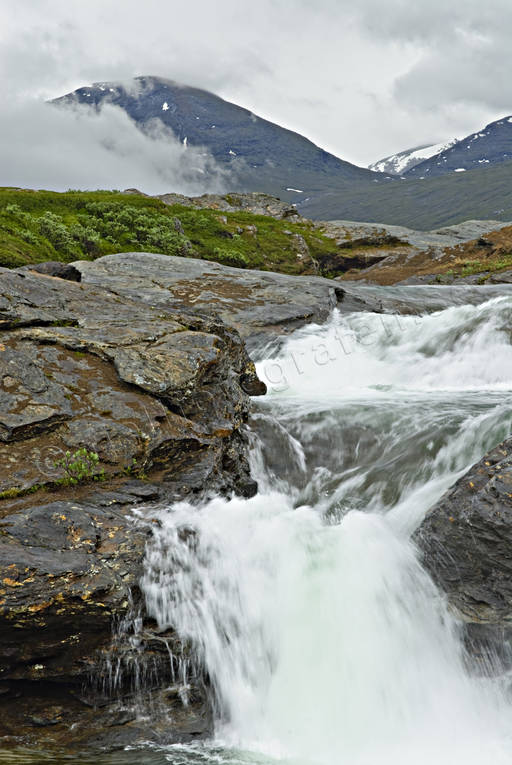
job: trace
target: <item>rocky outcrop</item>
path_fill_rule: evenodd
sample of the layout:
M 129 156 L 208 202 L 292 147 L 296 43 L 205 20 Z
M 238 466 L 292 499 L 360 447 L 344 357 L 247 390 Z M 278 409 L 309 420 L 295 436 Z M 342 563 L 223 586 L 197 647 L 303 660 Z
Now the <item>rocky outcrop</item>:
M 387 285 L 446 284 L 499 283 L 508 279 L 500 279 L 500 271 L 508 262 L 507 257 L 510 250 L 510 224 L 505 222 L 475 220 L 431 231 L 417 231 L 400 226 L 336 221 L 315 224 L 326 235 L 335 238 L 338 248 L 350 248 L 356 256 L 351 271 L 349 258 L 345 257 L 346 266 L 340 268 L 341 279 Z M 357 242 L 367 244 L 357 251 Z
M 456 483 L 427 514 L 415 537 L 422 552 L 424 563 L 436 582 L 446 594 L 452 607 L 467 625 L 467 640 L 473 654 L 489 663 L 499 659 L 509 666 L 512 662 L 512 438 L 508 438 L 489 453 L 460 479 Z
M 170 305 L 198 310 L 209 314 L 213 312 L 239 332 L 251 350 L 272 342 L 309 322 L 323 322 L 335 307 L 344 313 L 360 310 L 381 311 L 380 302 L 370 295 L 357 294 L 328 279 L 311 276 L 292 276 L 271 272 L 228 267 L 209 261 L 144 253 L 123 253 L 104 257 L 92 262 L 79 261 L 72 264 L 81 273 L 84 284 L 103 285 L 118 295 L 140 299 L 163 310 Z
M 80 272 L 68 263 L 65 263 L 57 261 L 47 261 L 42 263 L 36 263 L 21 268 L 20 271 L 26 270 L 35 272 L 72 281 L 81 281 L 81 276 Z
M 158 304 L 96 286 L 31 272 L 0 269 L 0 674 L 1 734 L 31 745 L 43 741 L 63 746 L 91 739 L 109 746 L 149 736 L 135 715 L 118 709 L 116 697 L 153 692 L 151 704 L 159 697 L 164 717 L 176 719 L 174 725 L 164 727 L 170 739 L 202 734 L 209 725 L 202 686 L 192 678 L 192 702 L 186 713 L 177 690 L 160 697 L 171 678 L 170 656 L 182 652 L 175 635 L 155 635 L 144 616 L 138 590 L 152 507 L 184 498 L 193 500 L 210 492 L 251 496 L 257 488 L 249 473 L 245 427 L 251 396 L 265 393 L 239 335 L 216 316 L 177 307 L 172 295 Z M 112 628 L 129 635 L 127 640 L 112 640 Z M 91 706 L 100 703 L 106 708 L 101 716 L 92 714 Z M 145 679 L 136 688 L 134 678 Z
M 216 209 L 226 212 L 244 211 L 259 215 L 264 215 L 274 217 L 278 219 L 286 219 L 299 220 L 301 217 L 295 206 L 268 194 L 255 192 L 248 192 L 244 193 L 232 193 L 223 195 L 215 194 L 206 194 L 195 197 L 189 197 L 175 193 L 168 193 L 157 196 L 167 205 L 182 205 L 199 209 L 203 208 Z
M 3 336 L 0 357 L 1 400 L 0 429 L 0 492 L 24 491 L 67 478 L 65 468 L 54 464 L 65 457 L 66 452 L 82 448 L 98 454 L 107 476 L 135 468 L 146 473 L 174 464 L 174 469 L 204 460 L 206 476 L 215 479 L 215 489 L 230 490 L 240 488 L 247 470 L 223 470 L 231 443 L 240 439 L 241 427 L 248 413 L 249 396 L 264 392 L 239 336 L 217 318 L 173 310 L 171 300 L 158 307 L 106 291 L 102 288 L 1 269 L 0 274 L 0 327 Z

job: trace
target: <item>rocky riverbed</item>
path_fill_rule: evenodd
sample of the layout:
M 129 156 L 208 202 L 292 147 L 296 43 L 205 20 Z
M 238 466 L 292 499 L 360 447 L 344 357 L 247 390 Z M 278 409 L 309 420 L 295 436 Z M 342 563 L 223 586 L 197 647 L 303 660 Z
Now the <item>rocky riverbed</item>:
M 138 587 L 151 521 L 144 525 L 145 510 L 185 498 L 196 502 L 211 494 L 252 496 L 258 488 L 248 469 L 246 425 L 251 397 L 265 393 L 245 346 L 263 346 L 307 322 L 325 320 L 336 304 L 346 311 L 374 308 L 377 302 L 353 295 L 328 280 L 313 278 L 306 282 L 278 274 L 244 271 L 202 261 L 138 253 L 104 258 L 92 263 L 48 264 L 16 270 L 0 269 L 0 525 L 0 700 L 4 741 L 65 746 L 118 746 L 149 736 L 173 741 L 204 735 L 211 722 L 202 679 L 191 677 L 190 704 L 185 708 L 178 692 L 168 688 L 175 668 L 168 654 L 179 656 L 185 650 L 173 633 L 157 634 L 144 614 Z M 122 704 L 150 692 L 153 709 L 148 729 Z
M 147 543 L 157 525 L 155 510 L 178 500 L 203 501 L 213 495 L 252 497 L 258 488 L 249 468 L 247 422 L 251 408 L 250 397 L 266 393 L 250 356 L 282 347 L 283 338 L 304 325 L 324 322 L 336 307 L 342 317 L 356 312 L 416 314 L 485 299 L 476 289 L 448 295 L 439 288 L 381 290 L 323 279 L 228 268 L 207 261 L 129 252 L 68 266 L 45 264 L 37 270 L 0 270 L 0 731 L 3 744 L 66 749 L 116 748 L 145 739 L 158 742 L 187 741 L 206 736 L 212 731 L 207 677 L 192 670 L 186 701 L 175 677 L 178 660 L 187 659 L 188 648 L 171 628 L 162 630 L 146 615 L 139 586 Z M 512 600 L 509 573 L 510 443 L 506 441 L 482 460 L 431 510 L 416 536 L 428 568 L 468 627 L 468 647 L 488 664 L 498 643 L 506 654 Z M 145 719 L 136 713 L 137 704 L 151 710 Z M 191 531 L 185 527 L 178 532 L 188 539 Z

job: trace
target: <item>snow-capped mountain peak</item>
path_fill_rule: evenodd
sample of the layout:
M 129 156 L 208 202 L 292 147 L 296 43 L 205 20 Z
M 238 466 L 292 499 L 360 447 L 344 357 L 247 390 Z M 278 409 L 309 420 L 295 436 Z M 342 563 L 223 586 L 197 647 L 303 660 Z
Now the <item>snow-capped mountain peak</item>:
M 456 143 L 458 139 L 453 139 L 440 143 L 420 146 L 394 154 L 369 165 L 367 168 L 373 171 L 396 175 L 400 175 L 420 163 L 436 155 L 445 151 Z

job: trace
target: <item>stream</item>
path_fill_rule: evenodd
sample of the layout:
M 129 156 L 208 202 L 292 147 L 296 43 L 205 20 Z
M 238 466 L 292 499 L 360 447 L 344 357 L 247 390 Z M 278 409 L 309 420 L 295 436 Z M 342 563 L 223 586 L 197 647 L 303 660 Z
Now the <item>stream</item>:
M 200 508 L 183 503 L 157 511 L 160 522 L 147 551 L 142 587 L 148 611 L 162 629 L 174 627 L 208 672 L 214 698 L 215 732 L 213 741 L 159 748 L 149 743 L 141 749 L 77 760 L 96 765 L 172 763 L 176 765 L 395 765 L 499 765 L 512 762 L 512 707 L 507 676 L 490 678 L 467 669 L 459 626 L 442 596 L 423 569 L 411 537 L 431 505 L 483 454 L 512 432 L 512 293 L 496 295 L 472 287 L 465 303 L 461 296 L 432 314 L 403 316 L 363 313 L 342 315 L 335 311 L 327 324 L 297 330 L 273 356 L 259 361 L 258 372 L 269 388 L 269 396 L 255 400 L 251 423 L 252 467 L 261 491 L 253 499 L 213 499 Z M 0 763 L 44 762 L 61 763 L 76 760 L 40 755 L 0 753 Z

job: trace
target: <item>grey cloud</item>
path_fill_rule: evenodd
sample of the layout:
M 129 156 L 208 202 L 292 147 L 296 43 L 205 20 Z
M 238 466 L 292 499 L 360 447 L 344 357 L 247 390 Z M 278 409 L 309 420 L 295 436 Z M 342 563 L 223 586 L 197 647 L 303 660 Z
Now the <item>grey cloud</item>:
M 425 43 L 428 47 L 450 41 L 462 30 L 475 34 L 493 36 L 509 25 L 512 18 L 512 9 L 508 0 L 487 0 L 486 4 L 478 0 L 419 0 L 412 2 L 405 0 L 388 0 L 384 6 L 380 0 L 363 0 L 354 6 L 354 14 L 375 39 L 389 38 L 396 42 L 402 40 L 420 43 Z
M 88 0 L 87 4 L 65 0 L 26 0 L 22 3 L 0 5 L 0 75 L 11 100 L 31 90 L 52 97 L 94 81 L 130 78 L 138 74 L 155 74 L 211 90 L 289 128 L 297 130 L 343 158 L 362 164 L 412 145 L 468 133 L 492 119 L 512 111 L 507 75 L 510 70 L 509 38 L 512 27 L 512 6 L 509 0 L 415 0 L 357 0 L 261 0 L 257 3 L 227 0 L 180 3 L 157 0 Z
M 98 113 L 86 107 L 63 109 L 36 101 L 27 101 L 8 110 L 3 109 L 1 125 L 0 160 L 0 184 L 5 185 L 62 190 L 69 188 L 98 189 L 137 187 L 148 193 L 162 193 L 172 190 L 188 194 L 198 194 L 204 191 L 223 191 L 227 186 L 227 178 L 204 149 L 183 146 L 159 121 L 149 126 L 146 134 L 142 133 L 121 109 L 109 104 Z
M 508 30 L 504 33 L 498 32 L 492 37 L 481 36 L 471 39 L 461 32 L 454 34 L 449 47 L 436 46 L 425 53 L 421 60 L 404 75 L 396 81 L 395 92 L 397 99 L 402 103 L 421 109 L 443 110 L 471 104 L 489 110 L 489 114 L 498 116 L 512 112 L 512 86 L 510 76 L 512 65 L 512 51 L 508 46 Z M 508 29 L 512 29 L 512 20 Z

